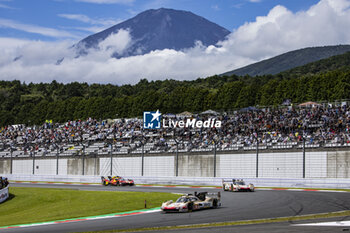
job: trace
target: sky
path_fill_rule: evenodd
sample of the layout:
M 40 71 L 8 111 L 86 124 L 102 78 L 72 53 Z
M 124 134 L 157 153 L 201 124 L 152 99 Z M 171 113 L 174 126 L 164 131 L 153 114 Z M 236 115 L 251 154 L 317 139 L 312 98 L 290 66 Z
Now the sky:
M 141 79 L 158 80 L 168 79 L 189 80 L 219 74 L 268 58 L 293 50 L 307 47 L 343 44 L 350 44 L 350 0 L 12 0 L 11 0 L 0 0 L 0 80 L 19 80 L 23 82 L 50 82 L 54 80 L 65 83 L 76 81 L 92 83 L 135 84 Z M 77 57 L 72 46 L 85 37 L 108 28 L 132 17 L 143 11 L 150 9 L 157 9 L 162 7 L 190 11 L 228 29 L 232 33 L 223 41 L 206 47 L 198 43 L 192 48 L 180 52 L 168 49 L 153 51 L 148 54 L 120 59 L 111 58 L 112 53 L 126 49 L 133 39 L 127 30 L 121 30 L 100 43 L 100 50 L 91 51 L 87 56 Z M 62 62 L 56 63 L 63 58 Z

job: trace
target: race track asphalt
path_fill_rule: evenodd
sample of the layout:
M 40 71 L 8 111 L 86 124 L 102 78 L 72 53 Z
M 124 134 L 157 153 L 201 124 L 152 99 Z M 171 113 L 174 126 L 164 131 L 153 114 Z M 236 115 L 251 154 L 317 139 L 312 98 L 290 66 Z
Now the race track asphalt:
M 19 187 L 65 188 L 84 190 L 132 191 L 143 192 L 161 192 L 184 193 L 192 193 L 195 191 L 221 192 L 221 197 L 222 207 L 215 209 L 196 211 L 189 213 L 181 213 L 165 214 L 160 212 L 138 215 L 94 220 L 46 225 L 37 226 L 14 229 L 1 229 L 0 232 L 34 232 L 38 233 L 43 232 L 79 232 L 118 229 L 129 229 L 149 227 L 170 226 L 229 221 L 245 220 L 293 216 L 346 210 L 350 210 L 350 193 L 321 192 L 303 191 L 270 191 L 258 190 L 252 193 L 240 193 L 224 192 L 219 189 L 213 189 L 171 188 L 149 187 L 116 187 L 65 185 L 49 184 L 22 184 L 12 184 L 12 186 Z

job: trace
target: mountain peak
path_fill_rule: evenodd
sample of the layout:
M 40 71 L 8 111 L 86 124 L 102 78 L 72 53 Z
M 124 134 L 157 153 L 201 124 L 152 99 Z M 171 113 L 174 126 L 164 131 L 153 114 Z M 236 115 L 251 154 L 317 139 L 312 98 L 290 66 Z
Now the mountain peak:
M 105 40 L 110 36 L 117 33 L 122 29 L 127 30 L 131 36 L 132 42 L 128 48 L 114 55 L 116 57 L 124 57 L 148 53 L 154 50 L 173 49 L 178 51 L 195 46 L 196 41 L 201 41 L 202 44 L 206 46 L 215 44 L 219 41 L 224 40 L 230 31 L 200 16 L 193 14 L 192 12 L 165 8 L 151 9 L 140 13 L 134 17 L 100 32 L 87 37 L 79 42 L 77 47 L 80 49 L 79 54 L 87 53 L 87 49 L 92 48 L 99 49 L 100 42 Z

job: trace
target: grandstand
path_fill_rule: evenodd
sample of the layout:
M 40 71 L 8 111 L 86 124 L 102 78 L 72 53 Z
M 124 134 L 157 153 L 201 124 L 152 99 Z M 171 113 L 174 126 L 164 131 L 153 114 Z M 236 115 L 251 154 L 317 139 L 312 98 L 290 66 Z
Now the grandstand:
M 350 148 L 350 106 L 345 103 L 340 106 L 330 105 L 311 105 L 306 108 L 301 106 L 270 109 L 253 109 L 220 115 L 212 114 L 175 115 L 163 116 L 166 121 L 170 116 L 183 119 L 192 118 L 203 120 L 210 118 L 215 118 L 222 121 L 222 128 L 165 128 L 157 130 L 142 130 L 142 119 L 122 119 L 98 121 L 93 119 L 69 121 L 62 124 L 47 122 L 40 126 L 13 125 L 2 128 L 0 134 L 0 157 L 38 157 L 93 155 L 128 154 L 162 154 L 178 152 L 183 153 L 201 152 L 220 151 L 233 151 L 273 150 L 309 148 Z

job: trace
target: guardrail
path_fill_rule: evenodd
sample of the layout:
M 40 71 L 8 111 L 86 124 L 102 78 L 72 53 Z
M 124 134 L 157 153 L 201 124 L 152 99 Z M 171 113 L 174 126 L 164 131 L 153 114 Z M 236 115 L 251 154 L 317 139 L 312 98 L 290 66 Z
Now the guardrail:
M 222 179 L 243 178 L 248 183 L 252 183 L 258 187 L 274 187 L 297 188 L 322 188 L 345 189 L 350 189 L 350 178 L 308 178 L 304 179 L 286 178 L 256 178 L 234 177 L 166 177 L 136 176 L 126 177 L 134 180 L 136 185 L 139 184 L 151 184 L 155 185 L 159 184 L 166 185 L 171 185 L 218 186 L 222 186 Z M 79 176 L 71 175 L 67 176 L 45 175 L 7 175 L 10 180 L 37 182 L 64 182 L 91 183 L 101 183 L 101 179 L 100 176 Z

